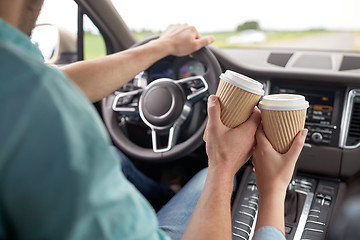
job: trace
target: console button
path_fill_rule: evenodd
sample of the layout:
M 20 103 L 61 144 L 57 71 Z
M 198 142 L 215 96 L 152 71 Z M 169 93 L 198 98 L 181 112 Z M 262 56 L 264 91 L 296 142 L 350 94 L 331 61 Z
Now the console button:
M 237 227 L 239 227 L 244 230 L 250 233 L 251 231 L 251 226 L 249 224 L 236 220 L 235 219 L 234 224 L 236 224 Z
M 236 216 L 235 220 L 245 223 L 251 226 L 254 221 L 254 217 L 249 214 L 243 214 L 243 212 L 239 211 L 236 215 Z
M 306 226 L 304 230 L 305 231 L 316 233 L 324 233 L 324 230 L 322 229 L 316 228 L 315 226 L 313 227 L 309 227 L 313 225 L 307 224 L 306 224 Z
M 328 195 L 325 195 L 324 199 L 331 202 L 332 201 L 332 197 Z
M 322 137 L 321 133 L 317 132 L 314 132 L 311 136 L 312 141 L 316 143 L 321 143 L 323 139 L 323 135 Z
M 239 209 L 239 213 L 240 213 L 250 216 L 255 217 L 256 212 L 256 208 L 255 211 L 252 207 L 248 208 L 250 207 L 243 207 L 247 205 L 241 205 L 243 206 Z
M 308 219 L 308 221 L 319 221 L 319 215 L 317 214 L 309 214 Z
M 234 226 L 233 227 L 233 235 L 238 236 L 238 237 L 241 236 L 240 238 L 245 239 L 247 240 L 249 237 L 250 235 L 251 234 L 241 228 Z
M 248 240 L 248 239 L 244 233 L 234 230 L 233 229 L 232 236 L 233 234 L 233 239 L 235 239 Z
M 325 226 L 325 223 L 319 221 L 309 220 L 308 218 L 306 226 L 311 228 L 315 226 L 315 228 L 317 228 L 316 226 L 321 227 Z M 312 225 L 307 225 L 309 224 L 314 224 Z
M 318 240 L 323 240 L 324 238 L 323 239 L 323 234 L 321 233 L 317 233 L 306 231 L 308 232 L 304 232 L 301 239 L 305 239 Z
M 317 196 L 317 198 L 323 199 L 324 197 L 325 196 L 321 193 L 318 193 Z

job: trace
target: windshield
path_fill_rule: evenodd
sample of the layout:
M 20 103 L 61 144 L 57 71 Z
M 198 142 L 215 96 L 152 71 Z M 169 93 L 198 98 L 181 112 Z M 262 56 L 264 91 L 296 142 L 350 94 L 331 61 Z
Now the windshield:
M 165 29 L 168 24 L 177 23 L 188 23 L 195 26 L 202 35 L 212 35 L 216 36 L 215 46 L 223 48 L 275 48 L 321 50 L 352 51 L 360 52 L 360 0 L 253 0 L 249 1 L 239 0 L 204 1 L 183 0 L 178 2 L 163 0 L 143 1 L 111 0 L 129 27 L 139 40 L 151 34 L 156 34 Z

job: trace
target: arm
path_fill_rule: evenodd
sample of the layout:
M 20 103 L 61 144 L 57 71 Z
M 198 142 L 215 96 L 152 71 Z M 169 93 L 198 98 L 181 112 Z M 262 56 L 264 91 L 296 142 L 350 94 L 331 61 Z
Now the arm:
M 205 37 L 201 37 L 194 27 L 185 24 L 181 25 L 170 25 L 157 40 L 152 41 L 147 44 L 141 46 L 96 59 L 78 62 L 61 68 L 69 78 L 74 81 L 87 97 L 93 102 L 97 101 L 108 95 L 132 79 L 135 75 L 144 70 L 160 59 L 169 55 L 184 56 L 193 52 L 213 42 L 214 38 L 210 36 Z
M 281 154 L 275 151 L 266 137 L 264 133 L 261 124 L 256 132 L 256 140 L 257 144 L 253 156 L 253 163 L 255 167 L 257 187 L 259 191 L 259 211 L 255 230 L 265 226 L 272 226 L 284 233 L 284 204 L 287 187 L 291 180 L 292 175 L 296 162 L 301 151 L 307 134 L 307 130 L 300 131 L 294 141 L 289 151 L 285 154 Z
M 255 132 L 260 120 L 260 112 L 256 108 L 248 120 L 235 129 L 230 129 L 223 125 L 220 119 L 220 106 L 217 96 L 210 96 L 208 104 L 208 114 L 209 116 L 206 148 L 208 156 L 209 166 L 208 173 L 204 188 L 193 214 L 182 238 L 183 239 L 205 239 L 209 240 L 214 239 L 231 239 L 231 211 L 230 200 L 233 188 L 234 177 L 239 168 L 245 163 L 251 154 L 255 139 Z

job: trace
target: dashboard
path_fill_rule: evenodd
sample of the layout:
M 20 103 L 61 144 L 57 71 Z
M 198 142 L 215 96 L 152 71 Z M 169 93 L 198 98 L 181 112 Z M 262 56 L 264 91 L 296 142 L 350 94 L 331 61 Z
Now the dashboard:
M 311 105 L 308 109 L 305 127 L 309 130 L 306 143 L 298 162 L 298 170 L 308 173 L 331 177 L 342 178 L 351 176 L 360 171 L 360 163 L 357 159 L 360 151 L 360 70 L 352 69 L 344 71 L 342 67 L 341 59 L 345 58 L 337 53 L 333 57 L 330 53 L 316 53 L 327 57 L 328 54 L 331 59 L 336 59 L 338 70 L 332 68 L 324 70 L 310 67 L 311 62 L 305 67 L 299 67 L 295 65 L 285 65 L 279 66 L 269 61 L 273 55 L 272 50 L 247 50 L 235 49 L 229 50 L 211 49 L 221 66 L 223 72 L 228 69 L 247 75 L 263 83 L 265 88 L 265 94 L 279 94 L 294 93 L 304 95 Z M 176 80 L 192 76 L 205 75 L 208 70 L 204 64 L 190 55 L 183 57 L 168 56 L 162 59 L 138 75 L 118 91 L 123 92 L 132 91 L 144 88 L 153 81 L 160 78 L 168 78 Z M 119 127 L 125 121 L 134 125 L 141 125 L 139 117 L 135 114 L 124 117 L 119 115 Z M 120 99 L 118 107 L 127 106 L 136 106 L 140 98 L 134 95 L 131 99 Z M 199 113 L 199 122 L 206 117 L 206 101 L 199 104 L 198 108 L 194 109 L 193 113 Z M 149 133 L 131 141 L 145 140 L 150 138 Z M 194 125 L 193 130 L 188 132 L 184 131 L 185 136 L 190 136 L 198 126 Z M 148 145 L 140 143 L 139 146 L 148 147 Z M 301 59 L 295 52 L 294 57 Z M 132 136 L 139 136 L 139 134 L 128 134 Z
M 308 109 L 305 127 L 309 130 L 305 146 L 298 162 L 298 169 L 304 172 L 332 177 L 348 177 L 360 171 L 360 164 L 357 160 L 357 154 L 360 154 L 360 114 L 356 115 L 360 108 L 360 82 L 358 70 L 336 71 L 332 68 L 327 70 L 308 67 L 304 68 L 284 65 L 278 66 L 268 62 L 272 55 L 272 51 L 240 50 L 227 50 L 211 49 L 222 67 L 222 71 L 229 69 L 249 76 L 263 83 L 265 88 L 265 94 L 276 94 L 297 93 L 305 96 L 310 105 Z M 192 76 L 202 76 L 207 73 L 206 65 L 189 55 L 184 57 L 169 56 L 162 59 L 138 75 L 130 82 L 118 90 L 124 92 L 144 88 L 153 81 L 160 78 L 180 79 Z M 129 100 L 124 98 L 123 103 L 130 106 L 136 105 L 139 100 L 136 96 Z M 137 125 L 140 121 L 134 113 L 134 116 L 127 116 L 126 121 Z M 206 117 L 206 104 L 193 111 L 202 113 L 199 119 Z M 341 58 L 337 52 L 334 59 L 339 58 L 337 67 L 341 70 Z M 139 139 L 149 139 L 148 135 L 139 137 Z M 185 134 L 190 137 L 192 131 Z M 300 55 L 292 54 L 299 59 Z M 150 147 L 140 143 L 141 146 Z M 352 109 L 357 106 L 357 111 Z M 246 64 L 251 63 L 251 67 Z M 137 134 L 128 134 L 133 136 Z
M 193 76 L 201 76 L 205 74 L 206 70 L 204 64 L 199 61 L 188 56 L 181 58 L 177 58 L 170 56 L 165 58 L 153 65 L 145 71 L 148 73 L 148 79 L 150 82 L 157 79 L 161 78 L 180 79 Z

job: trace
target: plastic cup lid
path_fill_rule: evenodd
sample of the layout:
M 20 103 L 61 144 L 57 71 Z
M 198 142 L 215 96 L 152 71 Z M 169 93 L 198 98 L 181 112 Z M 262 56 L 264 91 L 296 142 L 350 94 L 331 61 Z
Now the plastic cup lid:
M 309 105 L 308 101 L 306 101 L 304 96 L 295 94 L 275 94 L 271 95 L 268 95 L 263 97 L 262 101 L 260 101 L 259 106 L 261 109 L 282 111 L 295 110 L 305 109 L 309 107 Z
M 263 84 L 244 75 L 235 72 L 230 70 L 226 70 L 226 72 L 221 74 L 220 77 L 223 80 L 233 85 L 252 93 L 263 96 L 264 95 Z

